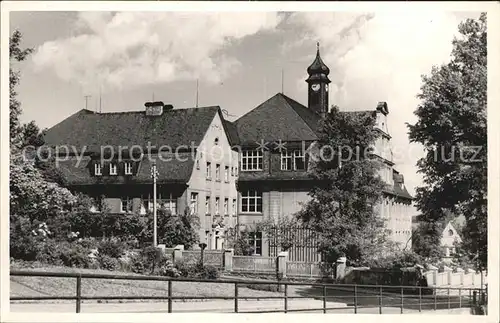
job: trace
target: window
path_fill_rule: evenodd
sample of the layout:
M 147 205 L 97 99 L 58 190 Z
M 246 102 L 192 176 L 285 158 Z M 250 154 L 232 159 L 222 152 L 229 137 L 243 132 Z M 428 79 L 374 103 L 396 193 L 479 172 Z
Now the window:
M 301 150 L 298 150 L 294 151 L 294 157 L 293 155 L 294 160 L 294 164 L 295 170 L 304 170 L 306 169 L 305 156 L 304 152 Z
M 293 151 L 285 151 L 281 153 L 281 170 L 305 170 L 306 168 L 305 159 L 305 155 L 303 151 L 301 150 L 297 150 Z
M 130 162 L 126 162 L 125 165 L 125 175 L 132 175 L 132 163 Z
M 209 162 L 208 161 L 206 165 L 206 169 L 207 177 L 206 177 L 209 181 L 211 178 L 211 163 Z
M 170 193 L 166 194 L 158 194 L 157 201 L 157 209 L 162 209 L 170 211 L 171 214 L 177 214 L 177 198 L 176 198 L 171 194 L 173 193 Z M 154 205 L 152 196 L 148 196 L 147 205 L 147 210 L 151 212 L 153 212 L 153 205 Z
M 254 251 L 254 255 L 262 255 L 262 232 L 250 232 L 249 237 L 249 243 L 252 247 Z
M 217 136 L 214 141 L 214 144 L 217 145 L 219 144 L 219 139 Z
M 206 199 L 205 205 L 206 215 L 210 215 L 211 212 L 210 207 L 211 203 L 210 198 L 211 200 L 210 196 L 207 196 Z
M 250 151 L 244 151 L 242 152 L 241 163 L 241 167 L 242 171 L 259 171 L 263 169 L 263 154 L 262 150 L 254 150 Z
M 224 177 L 225 182 L 229 182 L 229 166 L 225 166 L 225 170 Z
M 95 165 L 94 163 L 94 174 L 97 176 L 101 176 L 102 174 L 101 164 L 96 163 Z
M 238 169 L 239 168 L 235 167 L 235 177 L 238 177 Z
M 253 213 L 261 213 L 262 211 L 262 193 L 254 190 L 248 190 L 250 191 L 242 192 L 241 203 L 241 210 L 242 212 Z
M 122 198 L 121 201 L 121 212 L 124 213 L 131 213 L 132 211 L 132 200 L 127 197 L 128 198 Z
M 111 163 L 109 167 L 110 167 L 110 169 L 109 174 L 112 175 L 117 175 L 117 165 L 115 163 Z
M 218 215 L 219 213 L 220 198 L 218 197 L 216 197 L 215 200 L 215 214 Z
M 190 205 L 190 209 L 191 215 L 197 214 L 198 212 L 198 193 L 191 193 Z
M 160 207 L 166 210 L 170 211 L 171 214 L 177 214 L 177 199 L 172 196 L 172 194 L 168 194 L 166 198 L 160 199 Z M 160 198 L 162 197 L 160 194 Z
M 219 181 L 220 181 L 220 164 L 216 164 L 216 180 Z
M 234 199 L 232 201 L 232 213 L 234 217 L 236 214 L 237 207 L 236 202 L 238 200 Z
M 448 232 L 449 237 L 450 236 L 453 236 L 454 232 L 453 234 L 453 230 L 450 229 Z
M 229 214 L 229 204 L 228 206 L 229 201 L 228 198 L 225 198 L 224 201 L 224 215 L 228 216 Z
M 196 161 L 196 169 L 199 170 L 200 168 L 200 162 L 198 158 Z

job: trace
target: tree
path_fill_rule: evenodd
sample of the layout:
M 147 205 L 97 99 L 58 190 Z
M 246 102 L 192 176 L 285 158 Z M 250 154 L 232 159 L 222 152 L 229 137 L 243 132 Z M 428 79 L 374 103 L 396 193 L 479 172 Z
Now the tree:
M 10 107 L 10 146 L 17 147 L 20 143 L 23 130 L 20 124 L 19 117 L 22 111 L 20 102 L 16 98 L 17 94 L 15 89 L 20 80 L 20 72 L 13 69 L 13 63 L 23 61 L 32 53 L 33 49 L 29 48 L 22 49 L 21 46 L 22 35 L 17 29 L 10 38 L 9 49 L 10 68 L 9 71 L 10 97 L 9 105 Z
M 298 214 L 298 219 L 307 227 L 319 233 L 319 251 L 324 253 L 328 261 L 336 261 L 337 257 L 346 256 L 349 262 L 353 264 L 361 264 L 368 259 L 375 256 L 383 250 L 387 239 L 384 221 L 375 210 L 385 185 L 378 174 L 380 163 L 371 157 L 370 148 L 378 135 L 374 129 L 375 123 L 375 116 L 370 113 L 341 113 L 337 107 L 333 107 L 321 124 L 319 145 L 311 154 L 313 165 L 312 177 L 321 183 L 310 191 L 311 199 Z
M 415 113 L 419 120 L 413 125 L 408 125 L 410 141 L 422 144 L 426 150 L 426 156 L 418 161 L 417 165 L 424 178 L 424 186 L 417 189 L 416 202 L 424 220 L 431 223 L 437 222 L 446 216 L 445 210 L 464 215 L 466 220 L 463 247 L 476 257 L 479 269 L 487 267 L 487 130 L 486 123 L 487 81 L 487 45 L 486 14 L 482 13 L 478 20 L 467 19 L 459 25 L 460 38 L 454 38 L 452 56 L 450 62 L 439 67 L 433 67 L 430 74 L 422 77 L 423 83 L 418 97 L 421 101 Z
M 254 254 L 254 247 L 250 243 L 250 233 L 245 230 L 237 232 L 238 228 L 229 228 L 226 237 L 226 244 L 228 248 L 234 249 L 234 254 L 237 255 L 250 256 Z
M 282 250 L 286 251 L 292 247 L 293 245 L 297 243 L 297 233 L 302 227 L 301 223 L 297 221 L 296 217 L 281 217 L 277 219 L 268 219 L 258 223 L 258 229 L 256 230 L 263 232 L 267 237 L 270 243 L 276 246 Z
M 431 222 L 423 221 L 419 223 L 417 228 L 413 231 L 412 236 L 412 247 L 413 251 L 422 257 L 428 262 L 434 262 L 442 258 L 444 255 L 443 249 L 440 244 L 441 242 L 442 233 L 444 228 L 439 222 Z
M 160 209 L 158 213 L 158 232 L 159 240 L 167 246 L 170 247 L 174 247 L 177 245 L 184 245 L 185 249 L 190 249 L 196 245 L 199 241 L 198 228 L 199 230 L 199 220 L 197 216 L 191 214 L 190 208 L 186 208 L 183 214 L 171 214 L 168 210 Z M 152 224 L 150 220 L 148 224 Z M 152 231 L 152 225 L 151 226 Z

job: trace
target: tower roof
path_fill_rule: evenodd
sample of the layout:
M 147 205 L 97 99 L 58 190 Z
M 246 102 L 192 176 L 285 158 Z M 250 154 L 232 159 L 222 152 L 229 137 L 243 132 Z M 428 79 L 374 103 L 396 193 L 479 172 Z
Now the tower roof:
M 307 81 L 318 80 L 323 80 L 328 82 L 329 83 L 330 81 L 327 76 L 330 72 L 329 68 L 327 66 L 323 61 L 321 58 L 319 48 L 319 41 L 317 44 L 317 52 L 316 57 L 312 64 L 307 68 L 307 71 L 309 75 L 309 77 Z

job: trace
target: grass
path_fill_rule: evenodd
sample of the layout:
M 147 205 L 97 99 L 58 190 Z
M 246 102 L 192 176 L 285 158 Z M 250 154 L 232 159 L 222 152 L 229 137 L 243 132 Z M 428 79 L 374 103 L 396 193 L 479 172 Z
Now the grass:
M 107 279 L 84 279 L 82 281 L 82 296 L 104 297 L 109 296 L 117 297 L 122 296 L 168 296 L 168 283 L 160 281 L 142 281 Z M 51 296 L 76 296 L 76 278 L 33 277 L 11 276 L 10 281 L 10 297 Z M 234 297 L 234 285 L 218 283 L 214 280 L 214 283 L 172 282 L 172 296 L 191 297 Z M 124 272 L 88 269 L 84 269 L 42 265 L 33 265 L 28 268 L 14 264 L 11 264 L 11 270 L 47 271 L 68 273 L 73 272 L 122 275 L 137 275 Z M 238 289 L 239 297 L 255 297 L 278 296 L 282 294 L 266 291 L 254 290 L 242 287 Z M 109 301 L 85 300 L 85 302 L 118 302 L 118 300 Z M 53 300 L 49 302 L 73 302 L 75 301 Z M 138 302 L 142 300 L 128 300 Z

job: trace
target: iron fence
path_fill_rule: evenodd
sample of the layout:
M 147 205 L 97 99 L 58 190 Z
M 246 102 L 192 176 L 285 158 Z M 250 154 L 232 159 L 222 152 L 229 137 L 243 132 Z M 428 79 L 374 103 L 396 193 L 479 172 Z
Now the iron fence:
M 366 308 L 374 310 L 378 309 L 378 314 L 383 314 L 386 308 L 399 308 L 402 315 L 406 309 L 415 312 L 444 309 L 471 308 L 486 304 L 487 291 L 479 288 L 403 286 L 369 285 L 335 284 L 288 281 L 265 281 L 220 279 L 214 280 L 164 277 L 159 276 L 119 275 L 110 274 L 68 273 L 28 271 L 11 271 L 10 276 L 66 278 L 74 278 L 76 282 L 76 291 L 75 296 L 19 296 L 9 297 L 13 301 L 74 300 L 76 313 L 81 313 L 82 300 L 158 300 L 167 301 L 167 313 L 173 313 L 173 301 L 200 300 L 234 300 L 234 306 L 231 310 L 235 313 L 269 313 L 312 312 L 332 313 L 341 310 L 351 310 L 355 314 Z M 82 279 L 104 279 L 142 281 L 160 281 L 168 283 L 167 296 L 82 296 Z M 230 284 L 234 286 L 234 296 L 174 296 L 172 292 L 172 286 L 177 282 L 209 283 L 216 284 Z M 241 305 L 247 300 L 264 300 L 262 299 L 283 300 L 283 309 L 250 311 L 241 310 Z M 275 286 L 280 295 L 266 296 L 243 296 L 238 292 L 243 288 L 254 288 L 258 285 Z M 289 307 L 289 301 L 296 299 L 312 299 L 323 301 L 321 307 L 293 309 Z M 306 292 L 298 293 L 290 293 L 291 289 L 299 286 L 307 287 Z M 329 306 L 328 302 L 338 302 L 343 301 L 346 306 Z

